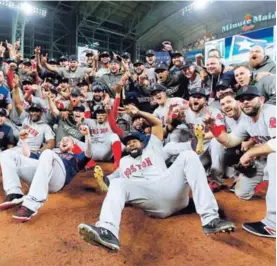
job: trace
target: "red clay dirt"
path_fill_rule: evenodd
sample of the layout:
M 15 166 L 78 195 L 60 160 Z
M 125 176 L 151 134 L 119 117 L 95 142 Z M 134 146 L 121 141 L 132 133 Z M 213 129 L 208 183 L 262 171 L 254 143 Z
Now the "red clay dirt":
M 0 213 L 1 235 L 0 250 L 0 266 L 16 265 L 21 266 L 57 266 L 68 265 L 77 266 L 96 265 L 110 265 L 117 266 L 122 265 L 153 266 L 158 265 L 165 266 L 178 265 L 195 266 L 219 265 L 230 266 L 268 266 L 276 264 L 275 240 L 256 237 L 242 230 L 241 223 L 247 221 L 257 221 L 263 218 L 265 214 L 265 192 L 260 193 L 256 199 L 249 201 L 241 201 L 233 194 L 226 190 L 215 194 L 219 205 L 225 216 L 236 224 L 238 230 L 230 235 L 205 236 L 202 231 L 199 216 L 195 213 L 178 215 L 165 219 L 155 219 L 145 216 L 143 211 L 128 207 L 124 209 L 122 218 L 120 238 L 121 249 L 119 253 L 110 253 L 98 247 L 89 245 L 81 240 L 77 231 L 77 227 L 81 222 L 92 223 L 97 221 L 105 194 L 100 192 L 95 181 L 92 177 L 92 172 L 83 172 L 78 175 L 69 186 L 59 193 L 50 195 L 49 199 L 32 220 L 24 224 L 17 223 L 11 216 L 16 210 L 12 209 Z M 112 168 L 112 164 L 102 164 L 104 171 L 108 174 Z M 4 199 L 3 191 L 0 196 L 0 202 Z M 230 179 L 226 183 L 230 184 Z

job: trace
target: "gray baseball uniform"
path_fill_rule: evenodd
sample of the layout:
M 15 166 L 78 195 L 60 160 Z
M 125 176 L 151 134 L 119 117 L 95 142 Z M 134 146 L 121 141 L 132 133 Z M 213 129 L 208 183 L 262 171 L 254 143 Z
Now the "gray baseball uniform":
M 257 171 L 255 176 L 251 178 L 247 177 L 247 175 L 241 173 L 234 170 L 236 178 L 235 193 L 238 197 L 242 199 L 247 200 L 251 199 L 254 194 L 256 186 L 263 181 L 264 173 L 264 169 L 266 162 L 264 158 L 259 158 L 255 160 L 255 162 Z M 243 123 L 248 121 L 248 115 L 247 117 L 242 111 L 240 116 L 236 121 L 235 119 L 226 117 L 224 118 L 227 132 L 232 132 L 236 127 L 239 123 Z
M 111 160 L 113 156 L 112 149 L 112 144 L 117 141 L 120 141 L 118 135 L 113 133 L 109 124 L 108 121 L 104 122 L 103 124 L 99 124 L 96 119 L 84 119 L 84 124 L 88 126 L 90 130 L 92 150 L 92 160 L 99 161 L 106 161 Z M 76 141 L 76 142 L 80 147 L 83 150 L 85 150 L 85 143 L 80 141 Z
M 202 155 L 200 155 L 200 159 L 203 165 L 211 164 L 211 178 L 219 184 L 223 184 L 224 164 L 224 148 L 214 137 L 213 139 L 204 141 L 204 151 Z M 200 124 L 204 126 L 203 119 L 206 114 L 204 108 L 198 113 L 193 112 L 189 107 L 185 112 L 185 122 L 193 135 L 193 130 L 195 125 Z M 211 113 L 212 117 L 216 117 L 216 125 L 224 125 L 223 117 L 220 111 L 211 107 L 207 107 L 206 111 L 207 109 Z
M 118 239 L 121 214 L 126 202 L 130 203 L 134 206 L 143 210 L 149 215 L 161 218 L 165 218 L 187 206 L 189 201 L 189 192 L 191 187 L 197 212 L 200 216 L 203 225 L 205 225 L 218 216 L 218 207 L 215 199 L 211 191 L 208 186 L 205 171 L 197 155 L 192 151 L 186 151 L 181 153 L 170 168 L 167 169 L 162 154 L 162 143 L 156 136 L 151 135 L 148 145 L 143 151 L 141 157 L 133 158 L 129 155 L 122 158 L 120 162 L 120 169 L 116 172 L 119 177 L 111 180 L 109 189 L 106 197 L 103 203 L 99 222 L 95 225 L 109 229 Z
M 230 134 L 232 136 L 240 139 L 243 141 L 247 136 L 251 136 L 257 144 L 261 144 L 265 143 L 271 139 L 276 138 L 276 106 L 272 105 L 264 104 L 262 107 L 258 120 L 254 123 L 251 117 L 247 117 L 244 121 L 239 122 L 237 126 Z M 266 225 L 272 228 L 276 228 L 276 171 L 275 167 L 276 163 L 276 154 L 275 152 L 268 155 L 264 160 L 266 160 L 266 165 L 264 171 L 265 175 L 269 180 L 269 187 L 267 193 L 266 199 L 267 211 L 266 217 L 263 221 Z M 260 157 L 260 162 L 262 159 Z

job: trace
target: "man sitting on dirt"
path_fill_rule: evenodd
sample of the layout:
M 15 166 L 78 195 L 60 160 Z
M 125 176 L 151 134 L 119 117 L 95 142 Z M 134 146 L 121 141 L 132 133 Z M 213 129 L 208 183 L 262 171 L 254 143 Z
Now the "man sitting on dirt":
M 119 238 L 119 227 L 121 218 L 121 214 L 126 202 L 130 203 L 134 206 L 144 210 L 148 215 L 160 218 L 165 218 L 182 209 L 188 206 L 190 188 L 191 188 L 197 212 L 200 216 L 203 228 L 205 234 L 233 231 L 235 227 L 233 223 L 219 218 L 218 211 L 218 205 L 208 185 L 204 169 L 197 154 L 192 151 L 185 151 L 180 154 L 170 168 L 167 168 L 164 161 L 162 149 L 163 130 L 161 121 L 153 115 L 149 113 L 141 111 L 134 106 L 130 105 L 124 107 L 122 111 L 134 116 L 138 115 L 145 119 L 152 127 L 152 133 L 150 139 L 146 148 L 143 148 L 143 143 L 138 134 L 132 133 L 128 134 L 124 139 L 128 155 L 121 159 L 119 168 L 112 176 L 109 180 L 109 189 L 103 204 L 99 220 L 95 225 L 79 224 L 79 232 L 83 239 L 91 244 L 96 243 L 108 249 L 116 251 L 120 249 L 118 238 Z

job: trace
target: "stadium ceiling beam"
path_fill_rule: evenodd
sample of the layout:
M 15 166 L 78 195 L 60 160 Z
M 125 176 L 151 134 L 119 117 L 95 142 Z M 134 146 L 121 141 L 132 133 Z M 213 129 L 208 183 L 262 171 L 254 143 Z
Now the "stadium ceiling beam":
M 77 30 L 81 27 L 87 18 L 93 14 L 100 5 L 101 3 L 101 1 L 97 2 L 96 2 L 88 12 L 82 16 L 82 20 L 78 23 L 77 28 Z M 90 4 L 93 2 L 89 2 Z
M 110 7 L 108 7 L 108 13 L 106 14 L 102 17 L 99 25 L 93 29 L 94 32 L 100 29 L 104 22 L 106 22 L 111 16 L 112 15 L 118 11 L 119 9 L 120 8 L 124 6 L 125 2 L 123 1 L 121 1 L 119 5 L 118 3 L 113 9 Z

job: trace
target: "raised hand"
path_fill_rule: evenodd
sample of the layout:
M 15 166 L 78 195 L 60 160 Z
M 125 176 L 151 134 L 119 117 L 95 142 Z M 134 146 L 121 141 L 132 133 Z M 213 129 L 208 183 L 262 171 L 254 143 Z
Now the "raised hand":
M 4 43 L 0 42 L 0 57 L 3 57 L 6 50 L 6 49 L 2 44 Z
M 19 136 L 20 140 L 23 141 L 24 141 L 28 138 L 29 134 L 27 130 L 24 129 L 20 131 Z
M 122 114 L 137 115 L 139 111 L 139 110 L 136 106 L 129 104 L 130 105 L 126 105 L 123 107 L 119 107 L 118 110 L 119 110 L 118 113 Z
M 6 46 L 8 50 L 12 50 L 13 48 L 12 44 L 10 44 L 6 39 Z
M 20 49 L 20 45 L 21 41 L 20 39 L 16 41 L 14 45 L 15 50 L 19 50 Z
M 203 117 L 203 122 L 206 126 L 209 130 L 210 129 L 214 126 L 216 125 L 216 119 L 213 117 L 212 116 L 210 112 L 209 112 L 207 108 L 204 108 L 205 114 L 204 119 Z
M 89 129 L 87 125 L 80 125 L 79 129 L 80 133 L 86 136 L 88 136 L 90 134 Z

